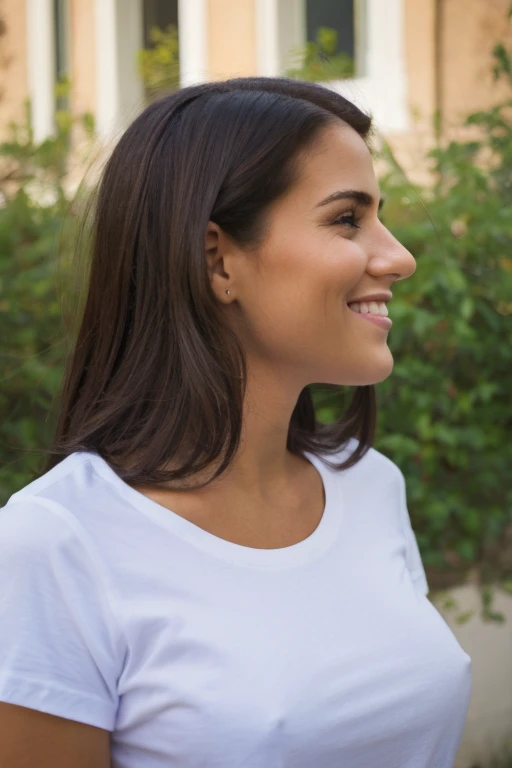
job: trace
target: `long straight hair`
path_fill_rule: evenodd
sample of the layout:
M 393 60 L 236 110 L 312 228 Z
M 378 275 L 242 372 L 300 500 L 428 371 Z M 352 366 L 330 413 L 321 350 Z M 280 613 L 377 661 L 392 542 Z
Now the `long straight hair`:
M 210 286 L 204 252 L 204 236 L 209 219 L 240 244 L 252 247 L 264 238 L 267 209 L 297 181 L 299 153 L 308 148 L 323 127 L 340 118 L 367 141 L 372 119 L 339 94 L 320 85 L 279 78 L 241 78 L 184 88 L 148 106 L 125 131 L 106 164 L 96 196 L 90 243 L 90 264 L 85 300 L 78 321 L 78 332 L 67 361 L 58 400 L 59 412 L 54 442 L 48 453 L 46 471 L 75 451 L 91 451 L 101 455 L 124 481 L 154 488 L 169 487 L 217 463 L 209 482 L 226 470 L 237 450 L 241 437 L 247 369 L 243 345 L 224 317 Z M 354 464 L 369 450 L 374 437 L 376 414 L 374 387 L 357 387 L 348 409 L 336 423 L 319 422 L 309 386 L 302 390 L 290 419 L 287 446 L 292 453 L 335 454 L 354 436 L 359 444 L 345 462 L 325 462 L 340 471 Z

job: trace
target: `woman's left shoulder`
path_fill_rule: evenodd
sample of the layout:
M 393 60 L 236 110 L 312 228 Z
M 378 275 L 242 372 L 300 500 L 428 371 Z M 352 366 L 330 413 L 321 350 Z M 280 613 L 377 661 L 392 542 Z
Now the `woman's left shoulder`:
M 339 470 L 342 472 L 349 472 L 360 477 L 367 477 L 375 482 L 381 479 L 391 480 L 400 484 L 405 480 L 402 471 L 394 461 L 374 447 L 370 447 L 358 461 L 353 465 L 345 470 Z M 350 438 L 346 444 L 336 454 L 324 457 L 331 463 L 339 463 L 347 460 L 357 449 L 359 445 L 357 438 Z

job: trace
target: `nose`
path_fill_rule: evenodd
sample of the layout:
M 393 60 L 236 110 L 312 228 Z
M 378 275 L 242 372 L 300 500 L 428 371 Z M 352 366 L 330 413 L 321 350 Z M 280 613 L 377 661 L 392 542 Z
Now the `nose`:
M 371 249 L 371 253 L 368 264 L 367 271 L 376 276 L 393 276 L 395 281 L 404 279 L 412 275 L 416 269 L 416 261 L 412 254 L 408 251 L 380 221 L 378 221 L 376 236 Z

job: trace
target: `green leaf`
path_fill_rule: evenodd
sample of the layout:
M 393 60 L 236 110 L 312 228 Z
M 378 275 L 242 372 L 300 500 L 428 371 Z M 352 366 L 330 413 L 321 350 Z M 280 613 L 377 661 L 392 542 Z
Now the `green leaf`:
M 475 610 L 470 610 L 468 611 L 463 613 L 458 616 L 455 620 L 458 625 L 462 625 L 467 623 L 475 614 Z

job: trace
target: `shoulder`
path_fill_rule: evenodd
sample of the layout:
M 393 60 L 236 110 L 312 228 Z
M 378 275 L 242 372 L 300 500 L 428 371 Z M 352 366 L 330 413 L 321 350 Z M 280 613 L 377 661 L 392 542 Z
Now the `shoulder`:
M 71 622 L 80 622 L 79 613 L 90 626 L 108 627 L 107 631 L 116 644 L 122 642 L 118 622 L 111 605 L 116 592 L 107 559 L 97 546 L 98 537 L 93 536 L 87 523 L 85 511 L 90 504 L 83 483 L 86 460 L 73 454 L 51 470 L 10 497 L 6 505 L 0 509 L 0 569 L 5 575 L 4 581 L 23 616 L 44 618 L 45 611 L 52 610 L 55 620 L 60 619 L 62 627 L 70 630 Z M 0 600 L 0 612 L 8 616 L 8 607 Z
M 65 458 L 58 464 L 11 495 L 6 506 L 21 501 L 36 500 L 46 498 L 52 498 L 67 488 L 71 489 L 74 485 L 78 491 L 78 484 L 92 462 L 100 458 L 96 454 L 85 452 L 75 452 Z
M 95 529 L 102 510 L 112 510 L 112 494 L 108 484 L 95 472 L 95 454 L 77 452 L 67 457 L 57 465 L 13 494 L 0 510 L 0 549 L 4 558 L 21 563 L 32 560 L 48 564 L 52 562 L 88 564 L 91 570 L 97 569 L 99 558 L 96 544 L 101 538 L 101 529 L 97 535 Z
M 11 497 L 6 505 L 0 509 L 0 561 L 10 576 L 17 572 L 24 581 L 32 581 L 35 585 L 39 580 L 62 577 L 68 579 L 70 572 L 88 574 L 89 579 L 98 580 L 98 555 L 86 531 L 71 510 L 52 498 L 43 495 L 26 493 Z
M 349 476 L 360 481 L 371 480 L 374 484 L 380 481 L 391 482 L 399 486 L 404 483 L 404 476 L 398 465 L 387 456 L 371 446 L 362 457 L 352 466 L 346 469 L 332 470 L 335 474 Z M 345 462 L 355 451 L 359 445 L 359 441 L 355 438 L 350 438 L 345 446 L 334 454 L 325 454 L 320 457 L 330 463 L 338 463 Z
M 400 515 L 406 499 L 406 488 L 404 476 L 399 467 L 390 458 L 371 446 L 356 463 L 348 467 L 343 468 L 343 464 L 351 457 L 358 446 L 358 441 L 352 437 L 346 446 L 333 454 L 322 454 L 319 458 L 324 464 L 324 471 L 332 483 L 337 487 L 345 500 L 357 506 L 363 506 L 381 510 L 384 507 L 389 510 L 390 519 Z
M 49 556 L 55 551 L 70 545 L 71 541 L 76 538 L 73 529 L 72 513 L 57 501 L 58 492 L 71 485 L 74 471 L 77 465 L 76 455 L 71 455 L 51 470 L 29 483 L 11 496 L 4 507 L 0 507 L 0 545 L 4 558 L 8 556 L 12 559 L 16 559 L 23 555 L 34 558 Z
M 12 521 L 12 525 L 29 527 L 36 533 L 43 524 L 46 531 L 54 534 L 65 529 L 74 530 L 76 534 L 85 534 L 87 529 L 90 533 L 94 522 L 101 518 L 106 518 L 113 507 L 116 494 L 116 487 L 109 476 L 115 474 L 100 456 L 94 453 L 82 451 L 69 455 L 53 468 L 12 494 L 4 507 L 0 509 L 0 519 Z

